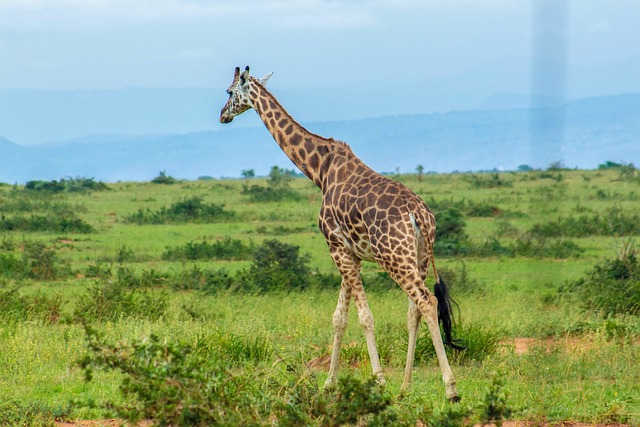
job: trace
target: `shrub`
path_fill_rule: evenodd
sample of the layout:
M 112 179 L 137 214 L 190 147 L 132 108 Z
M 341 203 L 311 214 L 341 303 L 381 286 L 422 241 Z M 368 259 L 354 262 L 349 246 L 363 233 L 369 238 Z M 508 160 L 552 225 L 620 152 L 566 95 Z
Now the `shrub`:
M 433 212 L 436 218 L 436 233 L 434 246 L 434 250 L 437 256 L 451 256 L 461 254 L 466 252 L 468 248 L 468 237 L 465 232 L 466 223 L 460 210 L 453 208 Z
M 283 235 L 299 233 L 309 231 L 310 227 L 301 226 L 297 227 L 290 227 L 282 225 L 279 225 L 268 228 L 263 225 L 256 227 L 255 231 L 259 234 L 272 235 Z M 314 224 L 313 231 L 318 230 Z
M 0 402 L 0 425 L 7 427 L 21 427 L 25 426 L 34 427 L 53 427 L 55 421 L 61 421 L 68 418 L 70 411 L 70 406 L 51 407 L 39 402 L 32 402 L 27 404 L 16 401 L 8 400 L 10 401 Z
M 393 425 L 397 418 L 393 412 L 388 410 L 392 403 L 391 395 L 380 386 L 373 377 L 363 381 L 350 376 L 345 376 L 339 380 L 336 397 L 324 410 L 321 419 L 321 426 L 336 426 L 361 424 L 376 426 Z
M 607 260 L 597 265 L 583 278 L 570 285 L 567 291 L 577 295 L 584 310 L 599 312 L 606 316 L 621 314 L 640 315 L 640 262 L 639 251 L 632 242 L 626 242 L 622 246 L 616 258 Z
M 239 240 L 226 237 L 222 240 L 219 240 L 212 243 L 206 241 L 200 242 L 189 242 L 182 246 L 171 247 L 167 247 L 162 256 L 163 260 L 188 260 L 211 259 L 238 260 L 251 259 L 254 251 L 254 243 L 246 244 Z
M 24 248 L 21 258 L 12 252 L 0 253 L 0 274 L 17 280 L 29 278 L 39 280 L 53 280 L 70 276 L 71 270 L 68 264 L 59 260 L 54 246 L 48 246 L 41 242 L 24 242 Z
M 489 174 L 479 175 L 473 174 L 463 175 L 462 179 L 466 181 L 470 184 L 472 188 L 477 189 L 499 188 L 512 187 L 513 183 L 510 181 L 504 180 L 500 173 L 493 173 Z
M 564 259 L 581 256 L 585 250 L 571 240 L 561 238 L 559 239 L 551 239 L 526 233 L 517 236 L 515 240 L 506 245 L 502 244 L 498 238 L 493 237 L 488 239 L 482 245 L 471 245 L 469 249 L 469 254 L 477 256 L 499 256 L 522 257 L 547 258 Z
M 259 333 L 253 333 L 246 335 L 240 335 L 230 332 L 216 331 L 212 335 L 200 337 L 194 347 L 194 353 L 200 355 L 205 358 L 214 358 L 218 360 L 224 360 L 228 367 L 235 366 L 240 366 L 243 364 L 255 364 L 269 360 L 273 353 L 273 348 L 267 336 Z
M 22 295 L 18 289 L 13 289 L 4 291 L 0 290 L 0 318 L 9 323 L 25 321 L 31 321 L 43 324 L 55 324 L 60 320 L 64 301 L 60 295 L 48 296 L 43 295 L 29 296 Z
M 77 299 L 74 315 L 76 319 L 84 319 L 94 321 L 104 321 L 109 320 L 114 321 L 124 318 L 130 317 L 157 320 L 163 316 L 168 306 L 168 299 L 166 294 L 162 292 L 155 293 L 147 288 L 140 287 L 142 283 L 128 270 L 121 268 L 115 281 L 108 278 L 101 278 L 81 296 Z
M 492 379 L 492 382 L 488 389 L 484 399 L 479 408 L 481 417 L 482 425 L 490 425 L 494 424 L 498 427 L 502 427 L 502 421 L 510 416 L 514 412 L 508 405 L 508 391 L 504 389 L 505 383 L 504 375 L 500 373 L 495 373 Z
M 170 285 L 175 289 L 180 290 L 194 290 L 201 291 L 208 294 L 214 294 L 224 290 L 235 289 L 237 286 L 237 279 L 229 273 L 226 269 L 212 270 L 204 270 L 195 265 L 190 269 L 186 269 L 182 271 L 169 280 Z
M 26 269 L 23 260 L 16 256 L 12 253 L 0 253 L 0 274 L 3 276 L 17 279 L 25 276 Z
M 27 319 L 27 305 L 17 288 L 4 291 L 0 290 L 0 317 L 7 322 L 12 322 L 23 321 Z
M 466 350 L 446 349 L 451 354 L 450 359 L 458 363 L 467 363 L 471 361 L 482 361 L 496 353 L 499 349 L 501 340 L 503 339 L 504 333 L 469 323 L 463 323 L 454 327 L 453 335 L 457 337 Z M 416 360 L 425 363 L 431 363 L 436 357 L 435 349 L 433 346 L 431 335 L 425 326 L 418 335 L 416 346 Z M 408 348 L 406 342 L 404 348 Z
M 529 231 L 530 234 L 535 236 L 554 237 L 562 236 L 567 237 L 608 236 L 623 236 L 636 235 L 640 234 L 640 215 L 636 213 L 632 214 L 627 214 L 619 208 L 615 207 L 609 209 L 603 214 L 595 213 L 591 215 L 582 215 L 578 217 L 573 216 L 564 218 L 560 218 L 554 221 L 549 221 L 543 224 L 534 224 Z
M 70 270 L 68 266 L 58 263 L 57 254 L 53 247 L 49 247 L 40 242 L 30 242 L 25 244 L 23 256 L 23 262 L 25 266 L 26 273 L 28 277 L 39 280 L 51 280 L 70 275 Z
M 242 194 L 249 196 L 249 200 L 252 202 L 275 202 L 285 200 L 300 200 L 300 195 L 289 188 L 279 188 L 263 187 L 255 184 L 250 186 L 244 185 L 243 186 Z
M 445 268 L 439 268 L 438 271 L 439 276 L 443 279 L 450 289 L 457 294 L 465 294 L 469 295 L 474 294 L 484 294 L 487 290 L 487 286 L 470 277 L 469 271 L 465 263 L 461 261 L 461 266 L 459 270 L 456 271 Z
M 63 183 L 54 180 L 48 181 L 35 180 L 33 181 L 28 181 L 25 185 L 26 190 L 47 192 L 56 193 L 64 191 L 65 187 Z
M 149 338 L 109 345 L 93 328 L 85 325 L 89 353 L 76 363 L 84 370 L 87 381 L 92 381 L 94 370 L 121 371 L 123 379 L 120 388 L 124 402 L 105 402 L 105 406 L 115 411 L 117 416 L 133 423 L 147 419 L 160 426 L 278 426 L 282 427 L 305 426 L 344 426 L 363 422 L 370 426 L 397 425 L 397 417 L 391 406 L 393 402 L 389 393 L 372 378 L 360 380 L 350 376 L 339 378 L 336 389 L 326 393 L 319 390 L 316 380 L 296 372 L 296 368 L 288 365 L 284 378 L 270 377 L 263 381 L 255 381 L 256 372 L 230 371 L 225 361 L 205 349 L 199 343 L 195 346 L 182 342 L 172 343 L 153 335 Z
M 274 290 L 299 290 L 307 288 L 310 283 L 310 275 L 311 271 L 308 265 L 310 258 L 308 254 L 300 255 L 298 246 L 284 243 L 274 239 L 264 241 L 262 245 L 256 248 L 253 261 L 248 271 L 241 280 L 248 289 L 263 292 Z
M 141 225 L 146 224 L 154 224 L 177 223 L 192 222 L 209 223 L 224 220 L 228 220 L 234 216 L 234 212 L 225 210 L 223 205 L 219 205 L 212 203 L 205 203 L 201 197 L 193 197 L 174 203 L 168 207 L 163 207 L 155 212 L 148 209 L 139 209 L 136 213 L 126 217 L 127 222 Z
M 379 291 L 383 292 L 398 288 L 398 284 L 384 271 L 373 274 L 363 274 L 362 277 L 363 285 L 367 291 L 372 291 L 374 292 Z
M 77 216 L 72 212 L 59 213 L 61 214 L 50 213 L 46 215 L 37 215 L 33 214 L 28 217 L 20 215 L 15 215 L 11 217 L 6 217 L 2 216 L 0 219 L 0 230 L 9 231 L 42 232 L 69 233 L 77 233 L 86 234 L 95 232 L 95 229 L 89 224 Z
M 255 389 L 255 380 L 251 374 L 231 373 L 222 361 L 193 355 L 193 348 L 187 344 L 166 342 L 154 335 L 147 339 L 112 345 L 105 343 L 99 335 L 89 327 L 85 327 L 90 353 L 77 363 L 84 369 L 87 380 L 91 380 L 94 369 L 121 371 L 124 376 L 120 389 L 126 403 L 106 403 L 120 417 L 134 424 L 143 419 L 153 420 L 156 425 L 187 426 L 252 426 L 267 425 L 268 413 L 268 400 Z
M 244 183 L 242 193 L 249 196 L 250 201 L 255 202 L 266 202 L 281 201 L 286 199 L 293 200 L 300 200 L 299 194 L 290 189 L 289 184 L 294 174 L 293 170 L 288 170 L 273 166 L 270 172 L 267 182 L 267 187 L 263 187 L 255 184 L 250 186 Z
M 176 183 L 177 181 L 176 179 L 166 174 L 166 171 L 160 171 L 158 176 L 152 179 L 151 183 L 160 184 L 171 185 Z
M 42 181 L 40 180 L 28 181 L 25 185 L 24 189 L 28 191 L 54 193 L 69 192 L 77 192 L 100 191 L 109 190 L 109 187 L 104 183 L 100 181 L 96 181 L 92 178 L 77 177 L 73 178 L 62 179 L 58 181 L 54 180 L 50 181 Z

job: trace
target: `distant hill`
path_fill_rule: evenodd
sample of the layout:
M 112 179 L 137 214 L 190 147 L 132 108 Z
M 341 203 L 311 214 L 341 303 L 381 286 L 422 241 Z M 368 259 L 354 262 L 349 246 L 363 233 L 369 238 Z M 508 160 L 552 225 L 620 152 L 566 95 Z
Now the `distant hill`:
M 490 170 L 494 168 L 512 170 L 525 163 L 533 167 L 546 167 L 552 162 L 561 161 L 568 167 L 593 168 L 607 160 L 631 162 L 640 166 L 640 95 L 631 94 L 577 100 L 556 108 L 466 111 L 415 115 L 389 116 L 357 120 L 303 123 L 311 132 L 349 142 L 356 154 L 376 170 L 411 172 L 420 164 L 427 170 L 440 172 Z M 221 130 L 158 135 L 94 135 L 32 146 L 20 146 L 0 137 L 0 181 L 10 183 L 39 179 L 57 179 L 67 176 L 85 176 L 107 181 L 130 180 L 150 180 L 162 170 L 177 178 L 194 179 L 201 176 L 238 177 L 243 169 L 254 169 L 258 175 L 266 175 L 271 166 L 292 167 L 264 127 L 240 127 L 234 122 Z

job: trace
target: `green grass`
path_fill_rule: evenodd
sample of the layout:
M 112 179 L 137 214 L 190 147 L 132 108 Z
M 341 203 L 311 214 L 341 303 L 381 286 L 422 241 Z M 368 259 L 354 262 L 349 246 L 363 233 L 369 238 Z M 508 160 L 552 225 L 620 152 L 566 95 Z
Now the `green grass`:
M 92 233 L 4 231 L 0 234 L 0 253 L 22 261 L 25 247 L 38 242 L 55 252 L 55 262 L 63 267 L 60 277 L 44 278 L 0 272 L 0 292 L 17 288 L 24 301 L 45 305 L 37 296 L 55 297 L 62 304 L 59 319 L 50 324 L 33 315 L 10 321 L 0 313 L 0 402 L 16 402 L 10 406 L 0 406 L 0 421 L 4 415 L 19 425 L 21 412 L 36 425 L 46 425 L 48 418 L 93 418 L 113 415 L 104 409 L 70 405 L 71 401 L 123 402 L 119 388 L 121 373 L 97 372 L 94 381 L 85 384 L 82 370 L 74 363 L 88 352 L 82 327 L 74 320 L 74 311 L 101 279 L 87 276 L 91 268 L 125 268 L 137 276 L 150 271 L 174 277 L 192 268 L 225 269 L 232 275 L 250 268 L 251 260 L 212 259 L 181 261 L 162 260 L 167 248 L 185 247 L 191 242 L 221 242 L 227 239 L 257 246 L 271 239 L 299 246 L 301 255 L 308 252 L 311 270 L 324 274 L 336 273 L 323 238 L 316 227 L 321 194 L 309 181 L 297 177 L 289 183 L 299 199 L 254 204 L 242 191 L 245 180 L 178 182 L 171 186 L 146 183 L 111 183 L 107 191 L 30 196 L 22 201 L 20 187 L 0 186 L 4 215 L 37 213 L 41 215 L 69 208 L 96 230 Z M 512 419 L 640 424 L 640 319 L 636 316 L 605 316 L 584 310 L 575 296 L 561 291 L 585 276 L 598 264 L 615 256 L 622 243 L 638 236 L 598 235 L 570 239 L 585 251 L 567 259 L 496 256 L 437 258 L 438 269 L 453 272 L 452 295 L 461 307 L 462 331 L 476 341 L 497 340 L 496 348 L 481 356 L 451 358 L 464 404 L 473 405 L 484 400 L 499 371 Z M 225 355 L 240 372 L 256 370 L 281 381 L 281 366 L 312 373 L 319 386 L 326 376 L 327 366 L 321 362 L 331 353 L 333 311 L 338 297 L 337 291 L 313 288 L 303 292 L 279 292 L 256 295 L 227 291 L 208 296 L 194 291 L 175 291 L 160 284 L 149 291 L 162 296 L 167 306 L 159 319 L 123 316 L 93 324 L 111 342 L 134 341 L 154 334 L 169 342 L 184 342 L 202 351 Z M 466 232 L 473 245 L 498 236 L 507 245 L 534 225 L 572 216 L 602 214 L 615 207 L 628 215 L 635 214 L 640 193 L 638 182 L 621 181 L 617 170 L 502 173 L 497 178 L 510 184 L 492 188 L 490 175 L 425 175 L 422 181 L 411 175 L 397 177 L 425 199 L 472 206 L 496 206 L 503 216 L 465 216 Z M 398 396 L 406 349 L 406 297 L 397 289 L 383 292 L 379 289 L 368 293 L 389 393 Z M 393 408 L 400 413 L 430 419 L 449 410 L 435 359 L 426 357 L 416 364 L 413 389 L 403 400 L 394 400 Z M 180 201 L 197 197 L 207 204 L 222 205 L 235 216 L 213 222 L 154 225 L 129 224 L 125 219 L 141 209 L 155 212 Z M 367 379 L 371 372 L 364 338 L 353 308 L 344 340 L 342 371 Z M 524 354 L 514 353 L 513 338 L 534 338 L 536 344 Z M 364 263 L 365 284 L 381 271 L 377 265 Z M 266 185 L 265 179 L 251 179 L 250 184 Z M 424 325 L 419 341 L 429 342 Z

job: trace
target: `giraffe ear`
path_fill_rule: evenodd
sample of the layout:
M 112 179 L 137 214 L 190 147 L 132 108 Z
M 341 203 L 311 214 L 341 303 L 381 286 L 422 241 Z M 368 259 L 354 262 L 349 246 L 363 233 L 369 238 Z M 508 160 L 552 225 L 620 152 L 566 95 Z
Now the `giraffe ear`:
M 266 86 L 267 83 L 270 78 L 273 74 L 273 72 L 271 72 L 259 79 L 258 78 L 258 82 L 263 86 Z
M 244 86 L 248 80 L 249 78 L 249 67 L 247 66 L 244 71 L 240 74 L 240 82 L 241 86 Z

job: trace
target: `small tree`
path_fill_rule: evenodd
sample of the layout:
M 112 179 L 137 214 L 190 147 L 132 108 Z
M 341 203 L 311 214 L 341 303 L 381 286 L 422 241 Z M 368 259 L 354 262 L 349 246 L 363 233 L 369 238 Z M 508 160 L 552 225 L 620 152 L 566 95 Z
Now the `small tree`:
M 253 169 L 246 169 L 241 171 L 241 176 L 245 179 L 250 179 L 255 177 L 255 170 Z
M 151 182 L 153 183 L 160 184 L 165 184 L 170 185 L 176 183 L 177 181 L 176 179 L 166 174 L 166 171 L 162 170 L 164 171 L 160 171 L 158 176 L 154 178 Z
M 423 165 L 419 165 L 416 167 L 416 171 L 418 176 L 418 180 L 421 181 L 422 181 L 424 172 L 424 167 Z
M 253 262 L 248 273 L 247 281 L 249 286 L 261 292 L 276 290 L 303 289 L 308 287 L 310 283 L 309 255 L 305 254 L 301 256 L 299 252 L 299 246 L 283 243 L 275 239 L 264 241 L 264 244 L 256 249 Z
M 273 166 L 270 171 L 269 176 L 267 182 L 270 187 L 276 190 L 281 189 L 289 190 L 289 184 L 292 179 L 293 171 L 288 170 L 281 168 L 277 166 Z

